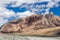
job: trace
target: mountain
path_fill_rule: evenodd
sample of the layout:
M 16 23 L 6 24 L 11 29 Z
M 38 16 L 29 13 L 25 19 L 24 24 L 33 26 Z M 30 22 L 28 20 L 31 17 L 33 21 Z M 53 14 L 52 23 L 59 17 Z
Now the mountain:
M 56 16 L 52 13 L 48 13 L 50 14 L 45 14 L 37 15 L 39 14 L 34 14 L 28 17 L 22 18 L 17 19 L 3 25 L 1 29 L 0 30 L 1 33 L 19 33 L 21 35 L 39 35 L 37 36 L 42 35 L 50 35 L 48 36 L 56 35 L 60 35 L 60 17 L 58 16 Z

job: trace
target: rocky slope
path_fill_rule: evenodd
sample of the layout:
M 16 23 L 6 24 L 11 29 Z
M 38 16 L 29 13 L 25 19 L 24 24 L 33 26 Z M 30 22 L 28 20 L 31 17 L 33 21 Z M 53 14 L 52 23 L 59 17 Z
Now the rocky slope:
M 0 33 L 19 33 L 21 35 L 51 35 L 49 36 L 54 35 L 60 35 L 60 17 L 59 16 L 55 16 L 55 15 L 51 13 L 49 14 L 43 15 L 45 14 L 41 15 L 35 14 L 25 18 L 19 19 L 14 20 L 8 23 L 3 25 L 0 31 L 2 32 Z

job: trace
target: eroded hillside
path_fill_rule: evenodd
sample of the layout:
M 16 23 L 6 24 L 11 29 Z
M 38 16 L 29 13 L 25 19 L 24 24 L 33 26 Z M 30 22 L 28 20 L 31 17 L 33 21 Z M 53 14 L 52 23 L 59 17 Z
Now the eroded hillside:
M 42 14 L 42 15 L 35 14 L 25 18 L 21 18 L 20 20 L 20 18 L 12 21 L 6 24 L 4 24 L 0 31 L 2 32 L 0 33 L 19 33 L 21 35 L 51 35 L 49 36 L 54 35 L 60 35 L 60 17 L 59 16 L 55 16 L 55 15 L 51 13 L 49 14 L 45 14 L 47 15 Z

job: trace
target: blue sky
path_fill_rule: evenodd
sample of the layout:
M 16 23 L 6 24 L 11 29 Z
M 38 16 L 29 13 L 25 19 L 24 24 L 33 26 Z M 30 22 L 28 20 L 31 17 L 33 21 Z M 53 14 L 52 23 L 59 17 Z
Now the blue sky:
M 50 13 L 52 11 L 55 15 L 60 16 L 60 6 L 58 7 L 54 7 L 50 9 Z
M 30 1 L 26 0 L 0 0 L 0 26 L 8 22 L 17 18 L 21 18 L 29 16 L 36 13 L 37 14 L 48 14 L 49 12 L 53 12 L 54 14 L 55 15 L 60 16 L 60 0 L 28 0 Z
M 27 9 L 26 7 L 22 7 L 22 6 L 27 5 L 27 7 L 31 6 L 31 5 L 34 7 L 35 7 L 36 5 L 47 5 L 48 4 L 48 2 L 37 2 L 38 3 L 26 4 L 24 3 L 17 7 L 11 7 L 12 4 L 8 4 L 6 8 L 10 10 L 13 10 L 16 14 L 17 12 L 25 12 L 25 11 L 28 11 L 28 10 L 32 12 L 32 10 Z M 49 12 L 53 12 L 55 15 L 60 16 L 60 6 L 57 7 L 55 5 L 49 9 Z M 44 7 L 42 8 L 43 9 L 42 11 L 37 11 L 35 13 L 39 14 L 39 13 L 45 13 L 45 9 L 47 9 L 48 7 Z M 60 2 L 57 3 L 60 5 Z M 22 7 L 22 8 L 21 8 Z M 40 10 L 41 10 L 41 9 Z

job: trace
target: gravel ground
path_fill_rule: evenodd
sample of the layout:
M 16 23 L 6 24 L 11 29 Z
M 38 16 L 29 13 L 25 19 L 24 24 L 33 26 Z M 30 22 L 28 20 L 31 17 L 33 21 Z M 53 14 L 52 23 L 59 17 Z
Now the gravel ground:
M 60 40 L 60 37 L 42 37 L 30 36 L 20 36 L 12 34 L 0 34 L 0 40 Z

